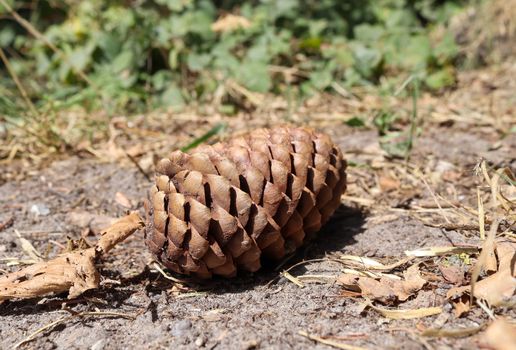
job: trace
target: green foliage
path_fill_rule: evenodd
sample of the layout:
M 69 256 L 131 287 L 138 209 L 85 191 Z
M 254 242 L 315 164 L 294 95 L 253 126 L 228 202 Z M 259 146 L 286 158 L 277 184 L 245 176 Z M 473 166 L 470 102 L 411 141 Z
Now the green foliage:
M 58 2 L 47 0 L 35 2 L 25 1 L 7 1 L 64 54 L 56 53 L 43 42 L 30 35 L 15 21 L 8 19 L 7 10 L 0 5 L 0 46 L 8 52 L 13 66 L 39 101 L 58 100 L 65 104 L 75 103 L 90 108 L 119 109 L 170 106 L 180 107 L 191 101 L 209 101 L 219 85 L 230 79 L 251 91 L 283 93 L 293 83 L 303 93 L 328 89 L 334 80 L 344 86 L 377 83 L 381 77 L 396 79 L 403 72 L 419 74 L 427 88 L 437 89 L 454 84 L 454 59 L 458 53 L 452 35 L 445 34 L 438 40 L 430 40 L 430 33 L 436 28 L 442 28 L 463 3 L 459 0 L 322 0 L 318 1 L 296 0 L 227 1 L 209 0 L 161 0 L 132 2 L 132 7 L 119 0 L 103 1 L 99 0 Z M 212 26 L 222 12 L 237 14 L 249 23 L 226 31 L 214 31 Z M 300 73 L 295 81 L 285 81 L 283 76 L 272 71 L 270 66 L 295 67 Z M 87 84 L 76 72 L 82 70 L 93 84 Z M 12 82 L 1 79 L 7 88 L 13 88 Z

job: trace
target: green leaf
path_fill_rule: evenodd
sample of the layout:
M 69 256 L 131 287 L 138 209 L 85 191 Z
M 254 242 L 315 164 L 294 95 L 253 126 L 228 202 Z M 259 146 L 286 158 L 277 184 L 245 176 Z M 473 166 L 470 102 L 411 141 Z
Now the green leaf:
M 10 45 L 11 45 L 14 40 L 16 35 L 14 30 L 11 25 L 8 25 L 4 24 L 2 29 L 0 31 L 0 47 L 6 47 Z
M 162 93 L 161 97 L 162 105 L 167 106 L 177 107 L 181 107 L 185 105 L 185 102 L 182 94 L 181 91 L 177 85 L 173 84 L 172 84 Z
M 192 71 L 200 71 L 204 69 L 210 62 L 211 60 L 211 56 L 207 54 L 202 54 L 190 53 L 187 57 L 187 64 L 188 68 Z
M 268 91 L 272 84 L 269 72 L 266 64 L 259 62 L 243 62 L 237 69 L 235 78 L 243 85 L 250 90 L 264 93 Z
M 441 41 L 435 46 L 433 55 L 436 57 L 439 64 L 442 65 L 450 61 L 457 56 L 459 49 L 452 34 L 448 32 L 443 36 Z
M 448 67 L 437 71 L 431 74 L 426 77 L 425 82 L 426 86 L 431 89 L 436 90 L 449 86 L 453 85 L 455 83 L 455 79 L 454 68 Z
M 384 34 L 385 30 L 382 26 L 376 25 L 363 24 L 357 26 L 354 28 L 355 40 L 367 43 L 372 43 L 376 42 L 381 39 L 382 35 Z
M 331 70 L 329 69 L 322 69 L 324 70 L 312 72 L 310 75 L 310 81 L 316 89 L 323 90 L 327 88 L 331 83 L 333 80 L 333 75 Z
M 119 73 L 127 69 L 132 68 L 134 57 L 133 53 L 129 50 L 125 50 L 120 53 L 113 61 L 111 65 L 116 73 Z
M 380 52 L 376 49 L 367 47 L 360 43 L 355 43 L 353 46 L 353 53 L 355 65 L 356 70 L 365 78 L 373 78 L 376 74 L 376 72 L 380 66 L 382 61 L 382 56 Z
M 353 127 L 361 127 L 365 126 L 365 122 L 362 117 L 355 116 L 345 121 L 346 126 L 347 125 Z

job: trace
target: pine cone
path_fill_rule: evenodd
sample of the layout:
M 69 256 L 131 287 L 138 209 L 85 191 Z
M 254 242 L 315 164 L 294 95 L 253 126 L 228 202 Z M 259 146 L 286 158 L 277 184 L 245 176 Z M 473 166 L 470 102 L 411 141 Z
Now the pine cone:
M 177 150 L 157 165 L 156 184 L 151 188 L 146 235 L 146 244 L 165 266 L 179 273 L 191 274 L 201 278 L 210 278 L 213 274 L 229 277 L 235 276 L 237 269 L 254 272 L 259 269 L 261 256 L 267 259 L 278 260 L 299 247 L 322 227 L 340 204 L 340 198 L 346 187 L 346 164 L 339 149 L 328 136 L 305 128 L 280 127 L 272 129 L 260 129 L 249 134 L 210 146 L 197 147 L 190 155 Z

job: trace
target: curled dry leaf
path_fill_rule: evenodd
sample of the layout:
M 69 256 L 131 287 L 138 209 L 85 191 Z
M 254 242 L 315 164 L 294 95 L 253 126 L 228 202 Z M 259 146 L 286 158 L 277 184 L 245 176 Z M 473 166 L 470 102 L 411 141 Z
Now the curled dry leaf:
M 390 278 L 382 275 L 379 279 L 351 274 L 343 274 L 338 278 L 337 282 L 344 286 L 345 289 L 356 292 L 360 292 L 362 296 L 368 298 L 379 301 L 383 303 L 389 303 L 397 301 L 404 301 L 421 289 L 427 282 L 421 275 L 419 270 L 419 266 L 416 264 L 408 268 L 404 273 L 404 278 L 400 280 Z
M 454 308 L 454 313 L 455 317 L 461 317 L 461 316 L 469 311 L 471 307 L 469 298 L 467 296 L 463 295 L 461 297 L 456 300 L 452 301 L 452 304 Z
M 499 242 L 496 243 L 496 251 L 499 262 L 498 271 L 494 274 L 476 283 L 474 291 L 474 297 L 485 300 L 492 306 L 500 306 L 514 297 L 516 289 L 516 273 L 515 269 L 516 249 L 516 243 L 510 242 Z M 471 292 L 471 286 L 462 286 L 464 287 L 453 288 L 448 291 L 447 296 L 450 299 L 454 299 L 465 293 Z
M 96 246 L 88 249 L 67 253 L 59 256 L 52 260 L 38 263 L 30 266 L 20 271 L 14 272 L 0 277 L 0 301 L 17 298 L 31 298 L 38 297 L 52 293 L 69 292 L 68 298 L 79 297 L 84 291 L 99 287 L 100 275 L 95 266 L 96 263 L 118 243 L 122 241 L 137 230 L 144 226 L 143 222 L 138 213 L 134 212 L 129 215 L 118 220 L 114 224 L 104 231 Z
M 229 14 L 221 18 L 217 19 L 217 21 L 212 24 L 211 29 L 215 32 L 230 32 L 241 28 L 245 29 L 251 27 L 251 22 L 247 18 L 237 15 Z

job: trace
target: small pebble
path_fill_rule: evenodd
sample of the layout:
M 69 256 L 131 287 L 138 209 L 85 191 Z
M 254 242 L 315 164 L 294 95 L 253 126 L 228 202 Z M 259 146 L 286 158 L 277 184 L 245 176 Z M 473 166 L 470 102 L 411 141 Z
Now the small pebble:
M 50 214 L 50 210 L 46 205 L 42 204 L 33 204 L 30 209 L 30 212 L 36 216 L 45 216 Z
M 181 320 L 173 325 L 171 332 L 174 337 L 181 337 L 186 336 L 186 335 L 190 329 L 191 329 L 192 325 L 191 321 L 187 320 Z

